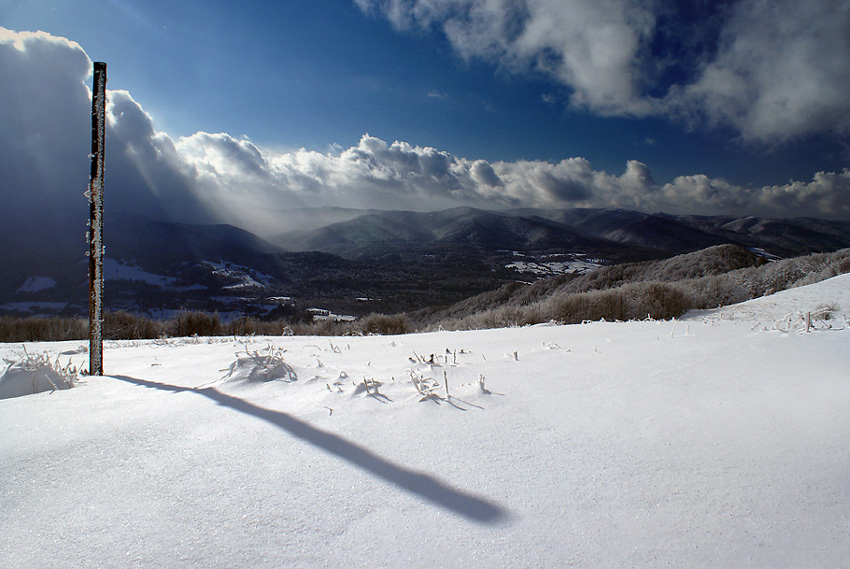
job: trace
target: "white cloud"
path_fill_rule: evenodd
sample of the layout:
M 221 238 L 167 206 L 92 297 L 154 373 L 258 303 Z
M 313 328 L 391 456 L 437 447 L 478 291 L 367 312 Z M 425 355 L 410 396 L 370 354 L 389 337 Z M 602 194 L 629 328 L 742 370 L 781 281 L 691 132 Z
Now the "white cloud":
M 491 162 L 457 157 L 447 152 L 397 141 L 390 144 L 365 134 L 357 145 L 337 153 L 322 153 L 304 150 L 266 156 L 270 174 L 264 194 L 273 202 L 309 205 L 327 204 L 384 209 L 431 209 L 461 205 L 497 208 L 526 206 L 547 207 L 617 207 L 676 213 L 727 214 L 753 214 L 777 216 L 803 215 L 850 218 L 850 169 L 840 173 L 818 173 L 811 182 L 791 182 L 787 185 L 746 188 L 702 175 L 682 176 L 664 185 L 655 183 L 649 168 L 639 161 L 628 161 L 624 173 L 617 175 L 597 170 L 584 158 L 572 158 L 553 163 L 542 161 Z
M 663 115 L 686 120 L 729 125 L 738 130 L 744 139 L 773 144 L 812 134 L 828 132 L 847 135 L 850 129 L 850 21 L 850 4 L 845 0 L 740 0 L 727 9 L 724 3 L 713 7 L 712 22 L 663 19 L 678 8 L 670 2 L 622 0 L 355 0 L 364 11 L 384 14 L 399 30 L 418 26 L 442 31 L 462 58 L 480 58 L 515 72 L 541 72 L 571 89 L 570 104 L 603 115 Z M 715 42 L 698 27 L 720 26 L 719 39 Z M 653 52 L 660 42 L 680 46 L 661 56 Z M 668 69 L 679 69 L 681 74 L 664 74 Z M 700 42 L 689 38 L 700 31 Z M 678 76 L 677 83 L 668 83 L 671 76 Z
M 646 164 L 630 160 L 620 175 L 594 169 L 587 159 L 576 157 L 554 163 L 536 160 L 496 162 L 458 157 L 446 151 L 399 141 L 390 143 L 366 134 L 351 148 L 335 146 L 325 153 L 305 149 L 285 153 L 258 147 L 247 138 L 201 132 L 175 140 L 155 128 L 153 119 L 127 91 L 108 91 L 106 213 L 124 211 L 170 220 L 230 223 L 265 236 L 288 230 L 286 218 L 300 207 L 335 206 L 367 208 L 432 210 L 460 205 L 494 208 L 527 206 L 550 207 L 618 207 L 652 211 L 775 215 L 803 215 L 850 218 L 850 169 L 839 173 L 818 172 L 812 181 L 759 188 L 744 188 L 702 175 L 682 176 L 665 185 L 656 184 Z M 17 34 L 4 30 L 0 38 L 0 66 L 17 79 L 0 83 L 0 196 L 3 219 L 29 223 L 49 207 L 83 216 L 86 204 L 82 195 L 87 185 L 91 99 L 87 87 L 92 63 L 77 44 L 45 34 Z
M 850 218 L 850 169 L 844 169 L 841 173 L 823 172 L 816 173 L 812 181 L 807 183 L 794 181 L 782 186 L 768 186 L 761 188 L 756 194 L 757 202 L 769 211 L 788 213 L 793 212 L 798 215 L 837 217 L 846 219 Z
M 769 2 L 746 0 L 736 6 L 721 36 L 720 49 L 716 57 L 705 66 L 699 79 L 672 96 L 670 102 L 680 108 L 696 108 L 713 121 L 730 124 L 740 130 L 744 137 L 768 143 L 782 142 L 798 136 L 831 131 L 843 134 L 850 133 L 850 39 L 850 4 L 845 0 L 777 0 Z
M 436 90 L 432 90 L 427 93 L 427 98 L 434 99 L 442 101 L 446 101 L 450 99 L 449 95 L 444 92 Z
M 548 74 L 574 89 L 572 103 L 598 112 L 646 114 L 651 106 L 637 95 L 638 86 L 642 80 L 640 69 L 635 65 L 640 50 L 651 34 L 654 24 L 653 14 L 639 3 L 619 0 L 379 0 L 355 0 L 366 11 L 380 11 L 400 30 L 417 25 L 441 28 L 459 54 L 465 58 L 481 58 L 493 61 L 514 71 L 533 70 Z

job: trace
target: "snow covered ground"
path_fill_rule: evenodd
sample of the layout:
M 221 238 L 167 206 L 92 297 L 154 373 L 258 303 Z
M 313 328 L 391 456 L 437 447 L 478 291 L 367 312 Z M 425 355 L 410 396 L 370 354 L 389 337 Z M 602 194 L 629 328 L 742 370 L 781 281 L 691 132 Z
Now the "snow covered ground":
M 127 280 L 140 282 L 155 286 L 168 287 L 177 287 L 179 280 L 174 277 L 159 275 L 148 272 L 133 263 L 106 257 L 103 262 L 104 280 Z
M 16 293 L 29 292 L 36 292 L 52 288 L 57 284 L 55 280 L 49 277 L 31 276 L 26 278 L 25 282 L 17 289 Z
M 578 273 L 582 274 L 603 266 L 604 261 L 600 259 L 590 258 L 583 254 L 561 255 L 547 255 L 537 258 L 514 252 L 514 256 L 520 259 L 505 265 L 505 268 L 527 273 L 531 273 L 541 276 L 552 276 L 562 274 Z
M 824 282 L 675 322 L 604 323 L 360 338 L 289 337 L 123 342 L 106 344 L 106 378 L 85 378 L 76 388 L 0 400 L 0 567 L 130 567 L 625 567 L 850 568 L 850 328 L 850 274 Z M 80 342 L 26 345 L 27 350 L 85 366 Z M 830 315 L 806 328 L 804 315 L 828 305 Z M 22 345 L 0 345 L 0 357 L 20 361 Z

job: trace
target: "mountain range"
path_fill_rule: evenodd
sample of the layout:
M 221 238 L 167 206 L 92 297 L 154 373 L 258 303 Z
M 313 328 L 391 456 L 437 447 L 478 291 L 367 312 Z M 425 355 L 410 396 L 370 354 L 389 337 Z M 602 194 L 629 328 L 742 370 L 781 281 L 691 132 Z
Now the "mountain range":
M 807 218 L 775 219 L 748 217 L 653 214 L 617 209 L 522 209 L 494 211 L 463 207 L 433 212 L 333 210 L 304 212 L 303 228 L 314 218 L 326 220 L 322 226 L 262 237 L 229 225 L 197 225 L 159 221 L 125 215 L 107 215 L 104 233 L 106 248 L 106 309 L 125 310 L 163 317 L 181 310 L 217 311 L 227 317 L 250 315 L 258 317 L 291 316 L 309 318 L 306 309 L 320 307 L 341 314 L 387 313 L 450 303 L 513 281 L 529 281 L 557 273 L 585 271 L 599 265 L 664 258 L 725 243 L 740 245 L 772 259 L 850 247 L 850 222 Z M 80 315 L 87 313 L 88 283 L 83 224 L 57 215 L 25 239 L 17 232 L 0 230 L 0 268 L 5 276 L 0 283 L 0 313 L 19 315 L 57 314 Z
M 759 248 L 781 257 L 835 250 L 850 245 L 850 222 L 808 218 L 776 219 L 751 217 L 670 215 L 662 213 L 650 214 L 629 210 L 588 208 L 559 210 L 530 208 L 498 211 L 462 207 L 434 212 L 389 211 L 366 214 L 353 219 L 310 230 L 294 231 L 270 237 L 270 241 L 288 250 L 320 250 L 352 259 L 373 257 L 391 251 L 419 251 L 430 248 L 463 247 L 484 252 L 501 250 L 579 252 L 598 255 L 612 259 L 669 256 L 726 243 Z

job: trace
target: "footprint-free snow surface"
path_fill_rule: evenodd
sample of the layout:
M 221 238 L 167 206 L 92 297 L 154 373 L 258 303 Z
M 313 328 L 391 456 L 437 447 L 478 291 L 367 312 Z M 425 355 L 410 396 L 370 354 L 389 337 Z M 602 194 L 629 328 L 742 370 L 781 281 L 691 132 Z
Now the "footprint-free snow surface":
M 610 323 L 371 337 L 252 337 L 106 343 L 105 377 L 84 377 L 75 388 L 0 399 L 0 566 L 13 568 L 144 567 L 194 568 L 373 567 L 729 567 L 850 567 L 850 279 L 847 274 L 825 282 L 677 321 Z M 81 342 L 26 344 L 26 351 L 85 366 Z M 23 345 L 0 345 L 8 367 L 23 357 Z

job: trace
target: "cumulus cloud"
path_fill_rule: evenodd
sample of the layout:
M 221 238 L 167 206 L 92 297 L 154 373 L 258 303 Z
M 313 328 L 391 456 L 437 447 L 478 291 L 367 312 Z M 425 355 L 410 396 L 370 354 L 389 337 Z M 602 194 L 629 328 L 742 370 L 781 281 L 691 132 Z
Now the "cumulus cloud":
M 540 72 L 571 89 L 570 104 L 602 115 L 669 116 L 696 124 L 725 124 L 737 129 L 744 139 L 773 144 L 812 134 L 830 132 L 845 135 L 850 133 L 850 101 L 845 95 L 850 89 L 850 4 L 845 0 L 742 0 L 688 3 L 660 0 L 355 0 L 363 11 L 384 15 L 400 30 L 416 27 L 441 30 L 461 57 L 485 59 L 514 72 Z
M 817 173 L 812 181 L 759 188 L 744 188 L 702 175 L 683 176 L 663 185 L 655 182 L 647 164 L 629 160 L 621 174 L 596 170 L 587 159 L 576 157 L 554 162 L 531 160 L 493 162 L 456 156 L 444 150 L 399 141 L 388 142 L 367 134 L 347 149 L 335 144 L 329 151 L 274 151 L 224 133 L 200 133 L 175 139 L 157 130 L 153 119 L 127 91 L 109 90 L 108 95 L 106 214 L 125 211 L 163 220 L 230 223 L 265 236 L 292 229 L 291 215 L 305 207 L 334 206 L 364 208 L 433 210 L 462 204 L 493 209 L 515 207 L 615 207 L 675 213 L 787 215 L 805 215 L 850 218 L 850 171 Z M 0 83 L 0 215 L 37 224 L 48 207 L 83 217 L 87 204 L 82 194 L 87 186 L 91 98 L 86 83 L 90 78 L 91 61 L 77 44 L 45 34 L 21 34 L 0 29 L 0 69 L 17 80 Z
M 340 151 L 324 153 L 306 150 L 280 153 L 259 149 L 246 140 L 228 140 L 227 148 L 240 150 L 224 160 L 218 148 L 224 135 L 197 134 L 176 144 L 190 171 L 197 172 L 196 182 L 204 187 L 202 193 L 228 221 L 266 235 L 287 229 L 279 224 L 288 207 L 330 205 L 365 208 L 429 210 L 462 205 L 497 209 L 515 207 L 611 207 L 677 213 L 786 216 L 797 215 L 850 218 L 850 169 L 840 173 L 818 173 L 811 182 L 792 182 L 786 185 L 746 188 L 703 175 L 681 176 L 666 184 L 656 183 L 647 165 L 635 160 L 628 161 L 620 175 L 594 169 L 585 158 L 570 158 L 555 163 L 543 161 L 488 162 L 455 156 L 448 152 L 398 141 L 389 143 L 367 134 L 354 146 Z M 184 151 L 187 145 L 198 146 L 192 152 Z
M 842 0 L 777 0 L 770 2 L 746 0 L 736 6 L 722 32 L 717 56 L 706 65 L 697 80 L 671 95 L 669 101 L 673 107 L 697 109 L 710 120 L 734 125 L 745 137 L 768 142 L 783 142 L 794 137 L 830 131 L 845 134 L 850 133 L 850 100 L 846 95 L 850 90 L 850 3 Z
M 654 16 L 642 3 L 616 0 L 355 0 L 362 10 L 383 13 L 399 30 L 416 26 L 441 28 L 461 57 L 490 60 L 514 71 L 533 70 L 542 72 L 573 88 L 572 102 L 576 105 L 590 108 L 598 112 L 616 114 L 623 113 L 646 114 L 651 106 L 638 96 L 637 89 L 642 80 L 641 70 L 635 63 L 654 29 Z

